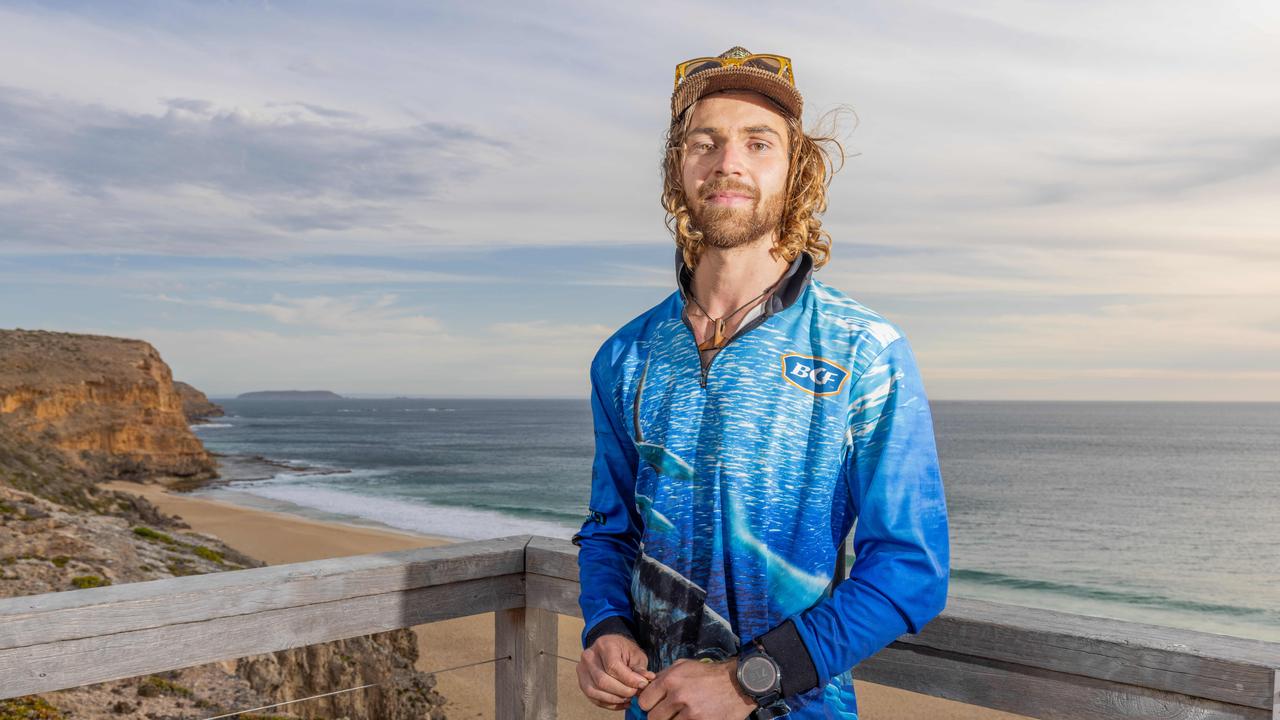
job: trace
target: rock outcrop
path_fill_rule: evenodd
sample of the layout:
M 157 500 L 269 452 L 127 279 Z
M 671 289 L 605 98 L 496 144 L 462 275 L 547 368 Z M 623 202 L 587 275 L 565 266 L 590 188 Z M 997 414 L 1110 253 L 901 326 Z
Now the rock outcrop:
M 174 387 L 171 371 L 151 344 L 138 340 L 79 334 L 18 330 L 0 330 L 0 421 L 50 447 L 60 449 L 70 463 L 98 476 L 131 479 L 159 475 L 206 478 L 215 474 L 216 463 L 188 427 L 181 398 Z
M 183 413 L 189 423 L 196 424 L 207 422 L 209 418 L 225 416 L 225 412 L 222 407 L 210 401 L 208 397 L 201 391 L 186 382 L 174 381 L 174 386 L 182 400 L 182 407 Z

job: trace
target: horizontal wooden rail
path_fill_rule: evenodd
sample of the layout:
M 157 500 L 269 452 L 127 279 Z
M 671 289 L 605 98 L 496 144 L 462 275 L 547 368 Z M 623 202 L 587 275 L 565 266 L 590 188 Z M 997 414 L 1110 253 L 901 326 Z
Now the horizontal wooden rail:
M 500 609 L 524 607 L 524 549 L 528 536 L 348 557 L 29 596 L 0 599 L 0 698 L 78 686 L 308 645 Z
M 555 613 L 579 616 L 577 548 L 566 541 L 530 536 L 514 537 L 0 600 L 0 698 L 54 690 L 312 644 L 495 610 L 497 656 L 512 658 L 497 667 L 498 718 L 553 718 L 555 713 Z M 1147 718 L 1280 720 L 1280 643 L 1276 643 L 952 597 L 945 611 L 916 635 L 905 635 L 853 670 L 857 679 L 1038 718 Z

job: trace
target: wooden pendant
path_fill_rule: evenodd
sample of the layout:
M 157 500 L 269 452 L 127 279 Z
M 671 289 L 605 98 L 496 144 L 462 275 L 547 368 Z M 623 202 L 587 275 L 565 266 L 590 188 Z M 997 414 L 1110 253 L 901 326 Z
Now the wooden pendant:
M 713 337 L 705 341 L 697 347 L 701 351 L 717 349 L 721 347 L 724 341 L 724 329 L 725 323 L 723 319 L 714 319 L 715 329 Z

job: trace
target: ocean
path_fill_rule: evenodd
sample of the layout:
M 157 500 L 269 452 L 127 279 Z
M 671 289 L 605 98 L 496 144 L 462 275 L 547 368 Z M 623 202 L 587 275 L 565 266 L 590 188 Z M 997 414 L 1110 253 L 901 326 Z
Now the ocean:
M 1059 402 L 931 401 L 949 515 L 952 558 L 950 596 L 975 598 L 1280 642 L 1280 403 Z M 194 429 L 210 450 L 221 455 L 229 482 L 196 491 L 203 496 L 321 518 L 377 524 L 469 540 L 527 533 L 569 538 L 585 519 L 593 446 L 590 410 L 585 400 L 488 400 L 354 399 L 311 401 L 229 400 L 217 400 L 229 414 Z

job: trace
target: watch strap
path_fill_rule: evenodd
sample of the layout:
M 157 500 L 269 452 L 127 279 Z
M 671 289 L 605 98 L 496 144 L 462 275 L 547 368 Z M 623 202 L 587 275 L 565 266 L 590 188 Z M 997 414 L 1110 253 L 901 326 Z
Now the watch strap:
M 748 720 L 769 720 L 787 715 L 791 710 L 783 700 L 777 700 L 769 704 L 761 706 L 756 709 L 748 716 Z

